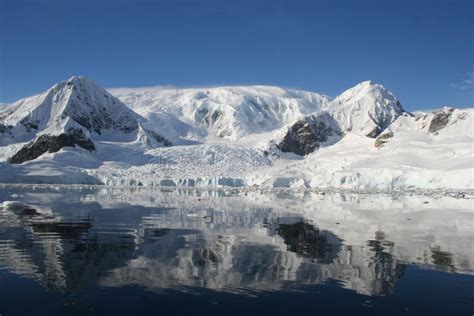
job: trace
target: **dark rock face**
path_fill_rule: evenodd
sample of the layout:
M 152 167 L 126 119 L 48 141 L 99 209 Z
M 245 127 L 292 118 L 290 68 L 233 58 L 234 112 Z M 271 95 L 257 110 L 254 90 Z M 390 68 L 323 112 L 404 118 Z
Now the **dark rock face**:
M 112 128 L 126 133 L 130 133 L 134 131 L 139 127 L 132 117 L 126 116 L 121 120 L 115 120 L 111 117 L 111 113 L 106 108 L 96 105 L 96 108 L 90 111 L 92 113 L 82 112 L 84 105 L 71 102 L 68 111 L 63 115 L 64 117 L 69 116 L 75 121 L 89 130 L 100 134 L 105 130 Z M 84 100 L 86 107 L 92 107 L 88 100 Z
M 374 146 L 377 148 L 381 148 L 384 144 L 388 142 L 388 139 L 392 138 L 395 135 L 391 132 L 380 135 L 376 140 Z
M 145 130 L 145 132 L 148 136 L 152 138 L 152 141 L 149 140 L 151 139 L 147 139 L 147 144 L 150 146 L 154 145 L 153 144 L 153 142 L 157 142 L 158 143 L 163 144 L 163 146 L 168 147 L 172 146 L 173 144 L 168 140 L 162 136 L 158 134 L 153 131 L 149 130 Z
M 340 129 L 335 121 L 329 113 L 322 113 L 317 115 L 308 116 L 292 125 L 283 139 L 277 146 L 282 152 L 291 152 L 303 156 L 313 152 L 320 147 L 320 143 L 328 141 L 328 137 L 334 135 L 341 135 Z
M 203 126 L 207 128 L 214 127 L 219 127 L 225 114 L 224 112 L 217 110 L 211 111 L 207 108 L 204 107 L 197 110 L 194 115 L 196 122 L 199 122 Z M 222 138 L 232 135 L 232 130 L 226 128 L 220 131 L 215 135 Z
M 38 126 L 39 120 L 31 120 L 29 119 L 31 118 L 27 117 L 20 121 L 20 122 L 25 128 L 28 133 L 29 133 L 33 130 L 38 130 Z
M 195 117 L 196 121 L 200 122 L 206 127 L 210 127 L 214 125 L 223 115 L 223 113 L 217 110 L 211 112 L 206 108 L 202 108 L 197 111 L 196 110 Z
M 381 133 L 393 123 L 398 117 L 403 116 L 409 116 L 413 117 L 413 114 L 405 111 L 399 101 L 397 101 L 397 109 L 393 113 L 389 112 L 385 112 L 375 113 L 374 115 L 370 115 L 370 118 L 376 125 L 373 130 L 366 135 L 367 137 L 374 138 L 378 137 Z
M 449 122 L 449 120 L 454 109 L 450 108 L 445 110 L 441 110 L 435 113 L 434 116 L 431 121 L 429 127 L 428 132 L 432 134 L 436 133 L 440 130 L 444 128 Z
M 389 116 L 386 114 L 382 113 L 379 117 L 370 117 L 372 121 L 376 124 L 376 127 L 369 133 L 365 136 L 372 138 L 375 138 L 379 136 L 392 122 L 396 120 L 400 115 Z
M 11 136 L 11 131 L 13 128 L 13 126 L 9 125 L 5 125 L 1 123 L 0 124 L 0 134 L 10 134 Z
M 112 128 L 126 133 L 130 133 L 138 129 L 138 123 L 134 113 L 116 98 L 100 87 L 86 79 L 77 77 L 79 78 L 74 78 L 61 88 L 64 89 L 72 90 L 66 107 L 62 115 L 63 118 L 69 117 L 92 132 L 100 134 L 105 130 Z
M 388 124 L 386 125 L 384 124 L 385 127 L 378 126 L 374 128 L 371 132 L 366 135 L 367 137 L 371 138 L 375 138 L 385 129 Z
M 85 135 L 81 129 L 71 129 L 69 132 L 54 136 L 48 135 L 41 135 L 34 141 L 26 145 L 17 152 L 14 156 L 10 158 L 10 163 L 15 164 L 19 164 L 37 158 L 46 152 L 53 153 L 58 151 L 62 148 L 67 146 L 70 147 L 74 147 L 77 145 L 89 151 L 94 151 L 95 149 L 94 143 L 88 138 Z

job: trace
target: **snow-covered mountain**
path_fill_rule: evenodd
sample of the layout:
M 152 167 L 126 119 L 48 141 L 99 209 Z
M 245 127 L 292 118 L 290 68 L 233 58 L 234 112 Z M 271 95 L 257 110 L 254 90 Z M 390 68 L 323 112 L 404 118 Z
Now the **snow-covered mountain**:
M 111 94 L 85 77 L 73 77 L 40 94 L 5 106 L 0 112 L 0 182 L 37 182 L 100 183 L 112 185 L 179 186 L 236 186 L 320 188 L 338 188 L 364 190 L 425 189 L 474 189 L 473 110 L 446 108 L 430 113 L 407 113 L 399 100 L 381 85 L 368 81 L 362 82 L 333 99 L 316 93 L 267 86 L 221 87 L 192 89 L 159 88 L 111 89 Z
M 329 110 L 333 117 L 339 124 L 342 130 L 361 134 L 370 137 L 376 137 L 393 122 L 396 118 L 405 113 L 400 103 L 391 92 L 385 89 L 382 85 L 374 83 L 371 81 L 365 81 L 344 92 L 332 101 L 329 105 Z
M 303 119 L 312 120 L 304 116 L 327 110 L 341 130 L 375 137 L 404 112 L 399 101 L 381 85 L 367 80 L 344 92 L 333 100 L 326 96 L 310 92 L 291 90 L 268 86 L 226 87 L 203 89 L 154 89 L 135 91 L 131 89 L 116 89 L 116 96 L 142 116 L 163 127 L 163 131 L 170 138 L 180 137 L 203 141 L 208 136 L 236 140 L 252 134 L 273 131 Z
M 325 107 L 329 101 L 328 97 L 315 93 L 283 89 L 278 87 L 264 86 L 250 86 L 248 87 L 223 87 L 204 89 L 146 89 L 136 92 L 132 89 L 123 89 L 111 90 L 118 98 L 152 123 L 160 126 L 163 134 L 177 143 L 179 138 L 183 140 L 204 141 L 209 137 L 215 137 L 232 140 L 237 140 L 248 135 L 252 134 L 272 131 L 294 122 L 307 114 L 315 112 Z
M 84 128 L 90 133 L 97 135 L 122 133 L 129 134 L 138 129 L 138 116 L 121 102 L 105 90 L 96 85 L 93 81 L 84 77 L 73 77 L 68 80 L 57 84 L 47 91 L 39 95 L 18 101 L 4 108 L 0 113 L 0 117 L 4 132 L 1 140 L 3 144 L 31 140 L 37 135 L 42 133 L 55 134 L 64 132 L 69 126 L 80 126 Z
M 68 80 L 57 84 L 47 91 L 39 95 L 24 99 L 7 106 L 0 111 L 0 145 L 5 145 L 32 141 L 10 158 L 10 162 L 19 163 L 34 159 L 47 152 L 56 152 L 65 146 L 70 147 L 79 146 L 91 152 L 96 150 L 92 140 L 109 140 L 122 141 L 141 140 L 150 145 L 150 136 L 155 142 L 170 143 L 154 133 L 141 127 L 142 118 L 105 90 L 88 78 L 74 76 Z

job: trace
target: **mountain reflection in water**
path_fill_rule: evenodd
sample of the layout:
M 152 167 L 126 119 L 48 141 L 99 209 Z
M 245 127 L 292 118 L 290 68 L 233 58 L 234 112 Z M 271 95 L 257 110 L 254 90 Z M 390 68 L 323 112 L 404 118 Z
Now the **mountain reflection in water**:
M 5 201 L 16 195 L 33 208 L 26 212 L 17 212 L 4 209 L 0 214 L 0 269 L 33 279 L 49 291 L 70 292 L 93 285 L 109 288 L 136 285 L 155 291 L 174 289 L 186 291 L 199 288 L 238 293 L 249 291 L 271 291 L 283 289 L 295 289 L 299 286 L 325 283 L 333 279 L 340 286 L 365 295 L 389 295 L 403 276 L 407 265 L 417 265 L 449 272 L 472 274 L 474 265 L 474 255 L 472 251 L 472 214 L 468 203 L 461 200 L 433 201 L 429 207 L 424 199 L 415 197 L 401 198 L 347 196 L 339 194 L 331 196 L 305 195 L 297 197 L 259 194 L 220 196 L 214 193 L 107 190 L 108 189 L 63 192 L 50 189 L 22 190 L 2 189 L 0 196 Z M 454 208 L 446 211 L 444 203 L 450 203 Z

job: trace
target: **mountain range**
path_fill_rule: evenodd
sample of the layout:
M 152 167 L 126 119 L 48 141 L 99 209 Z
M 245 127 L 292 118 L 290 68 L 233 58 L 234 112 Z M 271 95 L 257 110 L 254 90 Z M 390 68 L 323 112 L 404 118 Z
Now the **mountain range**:
M 45 183 L 100 184 L 116 186 L 171 186 L 344 189 L 385 191 L 426 189 L 465 190 L 474 189 L 473 109 L 443 108 L 429 113 L 405 111 L 400 101 L 382 85 L 369 81 L 362 82 L 334 98 L 315 93 L 268 86 L 219 87 L 194 89 L 148 88 L 104 89 L 88 78 L 75 76 L 57 84 L 43 93 L 0 107 L 0 183 Z

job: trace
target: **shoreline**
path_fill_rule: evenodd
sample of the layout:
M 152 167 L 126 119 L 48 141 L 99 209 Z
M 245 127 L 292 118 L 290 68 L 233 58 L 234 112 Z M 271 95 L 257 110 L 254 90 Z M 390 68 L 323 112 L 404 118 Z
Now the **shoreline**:
M 322 195 L 343 193 L 341 194 L 371 195 L 404 196 L 436 196 L 451 197 L 459 199 L 474 199 L 474 189 L 423 189 L 401 190 L 363 190 L 332 188 L 280 188 L 250 187 L 210 186 L 115 186 L 100 184 L 70 184 L 26 183 L 0 183 L 0 189 L 46 189 L 51 188 L 58 189 L 81 190 L 89 190 L 100 189 L 144 191 L 177 192 L 220 192 L 226 195 L 236 195 L 250 193 L 270 194 L 275 193 L 285 193 L 304 194 L 309 193 Z

